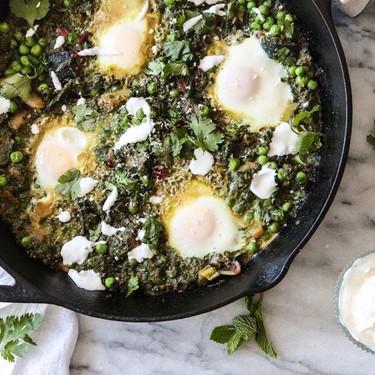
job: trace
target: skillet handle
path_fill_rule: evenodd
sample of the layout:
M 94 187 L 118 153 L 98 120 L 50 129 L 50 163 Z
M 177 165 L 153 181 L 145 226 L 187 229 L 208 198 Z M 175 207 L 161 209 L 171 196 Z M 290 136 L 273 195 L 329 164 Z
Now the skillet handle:
M 319 9 L 326 20 L 327 21 L 332 23 L 332 0 L 314 0 L 314 1 L 316 5 Z

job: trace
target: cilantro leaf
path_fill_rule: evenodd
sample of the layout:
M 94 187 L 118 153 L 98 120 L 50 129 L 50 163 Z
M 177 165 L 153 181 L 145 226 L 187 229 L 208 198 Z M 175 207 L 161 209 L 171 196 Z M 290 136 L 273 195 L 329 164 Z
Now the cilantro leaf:
M 173 61 L 185 61 L 183 62 L 191 61 L 193 57 L 192 52 L 191 54 L 189 43 L 186 41 L 175 41 L 171 42 L 168 42 L 164 43 L 163 50 L 165 56 Z
M 210 340 L 214 341 L 220 344 L 224 344 L 228 343 L 228 342 L 235 331 L 234 327 L 230 325 L 226 325 L 222 326 L 219 326 L 214 328 L 213 332 L 211 333 Z
M 139 289 L 139 282 L 138 277 L 134 276 L 128 280 L 128 291 L 126 297 L 129 297 L 132 293 L 138 289 Z
M 197 117 L 192 117 L 190 121 L 190 126 L 194 133 L 195 138 L 189 138 L 192 143 L 199 147 L 204 151 L 218 151 L 218 145 L 224 141 L 224 135 L 220 132 L 216 131 L 216 126 L 211 119 L 207 118 Z
M 298 136 L 296 144 L 296 150 L 299 154 L 299 155 L 303 157 L 309 154 L 310 153 L 317 151 L 321 146 L 320 135 L 320 133 L 310 132 L 302 132 L 298 134 Z
M 31 91 L 31 81 L 29 78 L 18 73 L 10 76 L 1 81 L 0 86 L 0 95 L 8 99 L 12 99 L 16 97 L 20 97 L 23 101 L 27 101 L 30 95 Z
M 167 64 L 166 64 L 163 71 L 163 76 L 167 78 L 167 77 L 172 76 L 187 76 L 189 75 L 189 71 L 187 66 L 185 62 L 171 62 Z
M 76 125 L 80 130 L 87 131 L 91 131 L 95 130 L 96 124 L 96 122 L 97 112 L 92 109 L 85 104 L 81 104 L 72 108 L 72 111 L 74 115 L 74 121 Z
M 111 184 L 117 187 L 120 193 L 123 194 L 130 191 L 134 190 L 135 187 L 138 182 L 138 179 L 134 179 L 130 178 L 127 172 L 116 169 L 115 172 L 115 177 L 113 181 L 111 181 Z
M 29 333 L 39 328 L 42 322 L 42 318 L 40 314 L 24 314 L 19 317 L 9 316 L 5 319 L 0 319 L 0 353 L 3 358 L 10 362 L 14 362 L 16 356 L 21 357 L 28 351 L 28 345 L 36 345 L 29 335 Z
M 170 144 L 173 157 L 174 157 L 178 156 L 181 152 L 184 144 L 189 141 L 188 137 L 187 136 L 187 129 L 185 128 L 175 128 L 173 132 L 170 135 Z
M 156 59 L 158 60 L 150 61 L 150 62 L 144 72 L 146 73 L 144 74 L 155 76 L 160 76 L 163 74 L 165 67 L 165 63 L 160 59 Z
M 294 126 L 298 126 L 302 121 L 307 120 L 312 120 L 312 115 L 320 110 L 320 106 L 319 105 L 315 105 L 311 111 L 304 111 L 297 114 L 294 118 L 293 122 Z
M 70 169 L 65 173 L 58 179 L 58 183 L 56 187 L 56 193 L 60 193 L 67 197 L 68 201 L 73 201 L 77 199 L 81 191 L 80 184 L 81 178 L 81 172 L 76 169 Z
M 373 134 L 369 134 L 367 137 L 367 141 L 373 148 L 375 151 L 375 136 Z M 374 121 L 374 132 L 375 130 L 375 119 Z
M 39 20 L 45 17 L 49 10 L 50 4 L 49 0 L 10 0 L 9 4 L 11 12 L 17 17 L 25 19 L 31 27 L 33 27 L 35 20 Z

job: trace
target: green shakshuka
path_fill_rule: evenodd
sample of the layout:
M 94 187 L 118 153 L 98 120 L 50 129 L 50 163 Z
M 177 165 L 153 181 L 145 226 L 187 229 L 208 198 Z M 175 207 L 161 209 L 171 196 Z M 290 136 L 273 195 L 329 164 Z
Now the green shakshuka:
M 266 247 L 287 223 L 292 223 L 298 207 L 307 198 L 308 186 L 313 183 L 321 136 L 318 76 L 305 39 L 298 27 L 298 22 L 281 1 L 211 0 L 107 0 L 84 1 L 64 0 L 10 1 L 11 15 L 0 23 L 0 214 L 3 221 L 9 224 L 18 242 L 30 256 L 64 272 L 79 288 L 122 292 L 128 296 L 135 291 L 152 294 L 186 290 L 240 274 L 251 258 Z

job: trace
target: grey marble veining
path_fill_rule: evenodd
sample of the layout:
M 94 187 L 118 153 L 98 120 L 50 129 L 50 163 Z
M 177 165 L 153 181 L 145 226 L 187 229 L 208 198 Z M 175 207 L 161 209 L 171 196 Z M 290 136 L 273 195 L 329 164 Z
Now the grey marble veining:
M 333 205 L 316 233 L 292 265 L 286 277 L 277 287 L 266 293 L 264 303 L 265 317 L 270 336 L 279 356 L 278 360 L 270 360 L 252 343 L 244 345 L 239 351 L 228 358 L 224 347 L 209 341 L 209 335 L 214 326 L 229 323 L 234 316 L 245 311 L 242 300 L 210 313 L 180 321 L 151 324 L 132 324 L 112 322 L 80 316 L 80 335 L 71 365 L 71 375 L 104 374 L 166 374 L 197 374 L 202 375 L 225 374 L 231 375 L 242 374 L 313 374 L 348 375 L 375 374 L 375 357 L 360 350 L 345 338 L 335 321 L 333 305 L 333 290 L 340 271 L 354 256 L 375 246 L 375 153 L 366 142 L 366 136 L 371 130 L 375 114 L 375 6 L 374 0 L 363 14 L 355 19 L 350 19 L 338 11 L 334 11 L 334 17 L 347 58 L 353 87 L 354 109 L 353 134 L 349 160 L 343 180 Z

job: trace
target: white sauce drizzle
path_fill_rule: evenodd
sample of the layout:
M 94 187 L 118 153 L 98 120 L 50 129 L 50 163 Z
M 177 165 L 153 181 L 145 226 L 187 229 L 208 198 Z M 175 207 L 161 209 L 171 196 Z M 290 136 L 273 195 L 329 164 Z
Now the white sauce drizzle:
M 142 244 L 132 250 L 128 253 L 128 258 L 129 260 L 134 259 L 139 263 L 143 262 L 145 260 L 143 259 L 148 259 L 152 258 L 154 254 L 151 250 L 147 244 Z
M 189 168 L 192 174 L 197 175 L 206 175 L 212 168 L 214 164 L 214 158 L 212 154 L 199 148 L 198 148 L 194 150 L 195 161 L 193 158 L 190 162 L 189 167 Z
M 4 114 L 8 112 L 11 104 L 10 100 L 1 96 L 0 97 L 0 114 Z
M 61 35 L 57 37 L 54 47 L 54 49 L 58 49 L 64 45 L 65 41 L 65 40 L 64 36 L 61 36 Z
M 80 192 L 78 196 L 79 197 L 83 197 L 91 192 L 95 188 L 98 183 L 98 181 L 89 177 L 85 177 L 80 180 Z
M 100 275 L 93 270 L 82 271 L 78 272 L 74 269 L 70 269 L 68 272 L 68 276 L 73 280 L 76 285 L 80 288 L 92 291 L 97 290 L 104 290 L 106 289 L 102 283 L 100 276 Z
M 153 204 L 158 205 L 156 204 L 161 204 L 163 202 L 163 198 L 158 196 L 151 196 L 149 200 L 150 203 Z
M 61 212 L 58 216 L 59 221 L 63 223 L 67 223 L 68 222 L 71 220 L 71 214 L 67 211 L 63 211 L 65 212 Z
M 203 70 L 203 71 L 207 71 L 220 64 L 225 60 L 225 56 L 223 55 L 209 55 L 200 60 L 199 68 Z
M 136 239 L 138 241 L 142 241 L 144 239 L 145 235 L 145 231 L 146 230 L 142 229 L 140 231 L 139 229 Z
M 261 22 L 264 22 L 265 20 L 265 19 L 262 14 L 258 8 L 254 7 L 253 9 L 252 7 L 252 11 L 257 14 Z
M 110 194 L 107 198 L 103 206 L 103 210 L 105 211 L 109 211 L 111 209 L 118 197 L 118 190 L 116 186 L 114 186 L 113 189 Z
M 282 156 L 295 153 L 296 151 L 296 144 L 298 136 L 291 128 L 290 123 L 282 122 L 274 131 L 271 143 L 270 144 L 270 149 L 267 155 L 271 157 L 274 156 Z
M 84 237 L 82 236 L 77 236 L 64 244 L 61 250 L 61 255 L 63 259 L 63 264 L 68 265 L 75 263 L 82 264 L 86 260 L 88 255 L 93 249 L 92 247 L 93 243 Z
M 222 11 L 222 9 L 227 5 L 222 3 L 223 4 L 219 4 L 211 6 L 209 9 L 203 11 L 203 13 L 214 14 L 219 16 L 222 17 L 226 15 L 226 12 Z
M 34 35 L 37 30 L 39 26 L 40 25 L 36 25 L 32 28 L 28 29 L 25 35 L 26 37 L 30 37 Z
M 141 21 L 146 15 L 149 8 L 149 4 L 148 0 L 146 0 L 146 1 L 143 7 L 136 20 L 139 21 Z
M 276 180 L 275 182 L 276 171 L 270 168 L 269 167 L 269 163 L 264 165 L 260 171 L 253 175 L 253 178 L 250 186 L 250 190 L 257 196 L 262 199 L 266 199 L 270 198 L 273 193 L 276 189 L 277 185 Z
M 183 26 L 183 31 L 186 32 L 195 26 L 199 21 L 203 19 L 203 17 L 202 15 L 198 15 L 198 16 L 191 18 L 184 23 Z
M 82 97 L 81 97 L 77 100 L 77 104 L 76 104 L 77 106 L 81 105 L 85 105 L 86 101 L 86 99 Z
M 40 132 L 40 130 L 37 124 L 32 124 L 31 127 L 31 133 L 35 135 L 39 134 Z
M 112 236 L 116 234 L 117 232 L 121 232 L 125 230 L 125 228 L 124 227 L 116 228 L 108 224 L 103 221 L 101 223 L 101 230 L 102 234 L 106 235 L 107 236 Z
M 62 89 L 62 85 L 59 79 L 54 71 L 51 71 L 51 76 L 52 82 L 54 86 L 57 91 L 61 91 Z
M 108 48 L 92 47 L 94 48 L 85 49 L 78 52 L 78 55 L 82 57 L 85 56 L 117 56 L 122 54 L 120 51 L 113 48 Z

